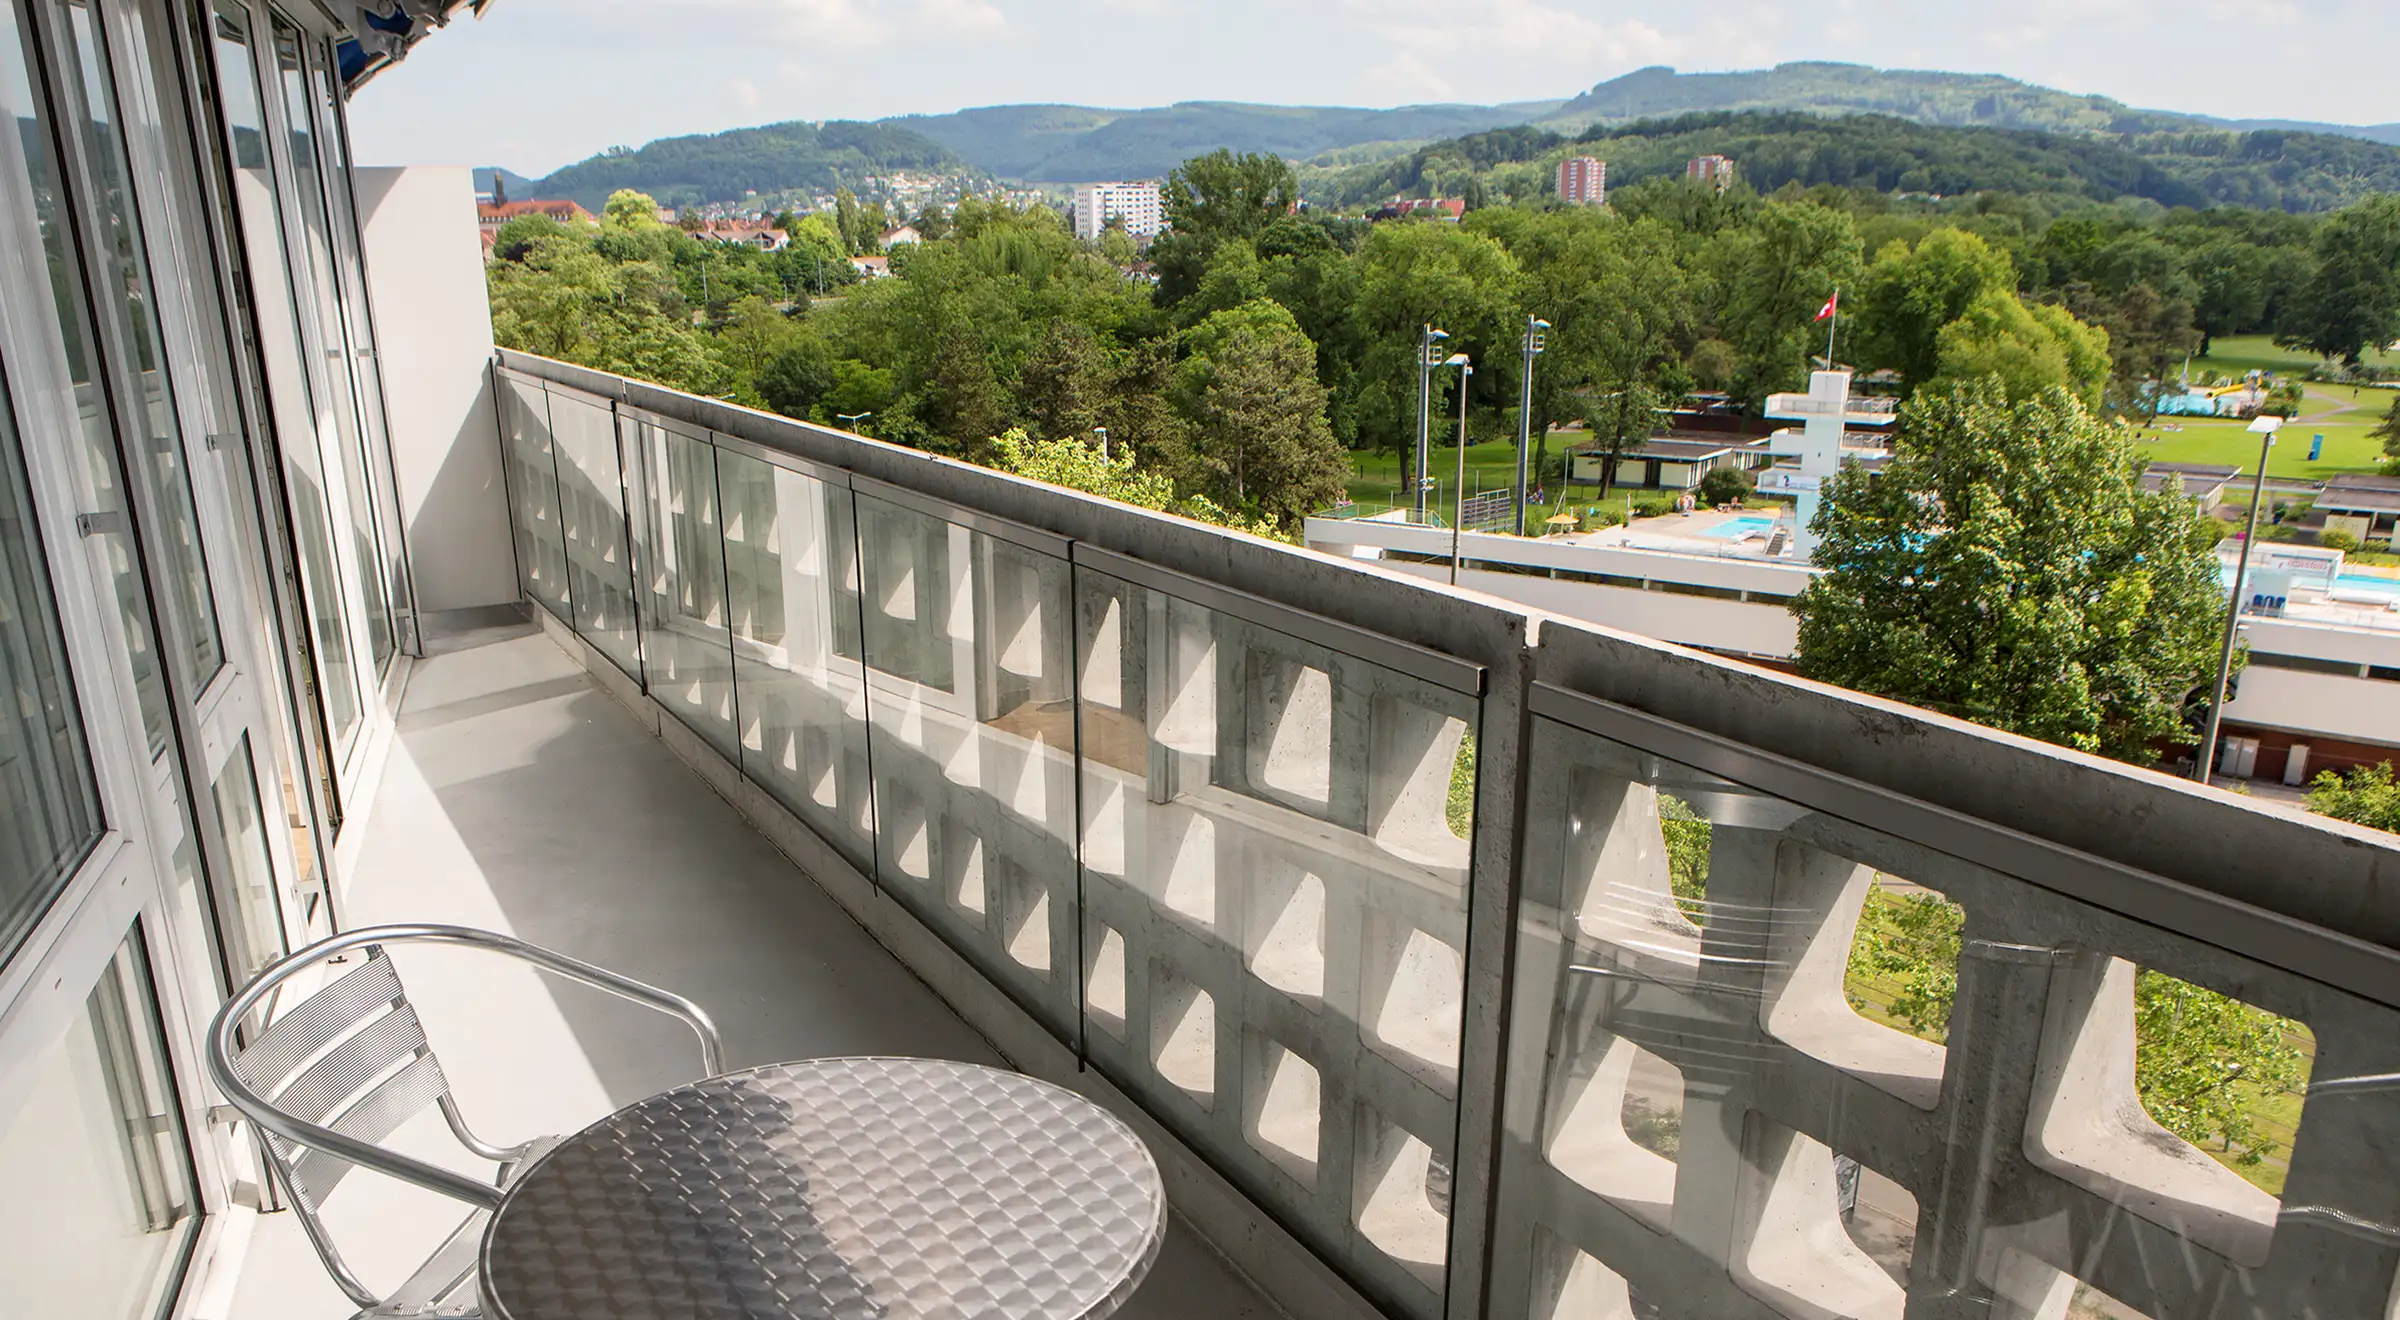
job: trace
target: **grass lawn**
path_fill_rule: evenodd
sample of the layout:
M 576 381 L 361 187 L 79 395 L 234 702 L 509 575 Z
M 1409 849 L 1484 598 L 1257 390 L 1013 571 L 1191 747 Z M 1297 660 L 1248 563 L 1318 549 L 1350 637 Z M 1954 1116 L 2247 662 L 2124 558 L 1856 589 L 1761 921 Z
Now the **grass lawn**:
M 2339 473 L 2375 471 L 2385 460 L 2379 442 L 2369 434 L 2398 395 L 2389 390 L 2358 389 L 2354 400 L 2352 387 L 2310 384 L 2301 414 L 2285 424 L 2268 463 L 2268 476 L 2317 480 Z M 2160 418 L 2161 424 L 2181 430 L 2145 433 L 2157 437 L 2136 442 L 2139 456 L 2155 461 L 2234 464 L 2246 473 L 2254 471 L 2259 439 L 2247 431 L 2248 423 L 2236 419 Z M 2307 459 L 2313 435 L 2326 437 L 2322 457 L 2313 463 Z
M 1354 473 L 1347 484 L 1347 493 L 1361 513 L 1374 513 L 1408 503 L 1401 457 L 1388 452 L 1353 451 L 1350 456 Z M 1468 447 L 1466 485 L 1469 494 L 1510 489 L 1514 482 L 1515 444 L 1512 440 L 1473 444 Z M 1438 512 L 1447 524 L 1456 509 L 1457 445 L 1433 445 L 1428 468 L 1439 484 L 1428 500 L 1429 508 Z M 1559 437 L 1553 435 L 1553 453 L 1558 452 Z

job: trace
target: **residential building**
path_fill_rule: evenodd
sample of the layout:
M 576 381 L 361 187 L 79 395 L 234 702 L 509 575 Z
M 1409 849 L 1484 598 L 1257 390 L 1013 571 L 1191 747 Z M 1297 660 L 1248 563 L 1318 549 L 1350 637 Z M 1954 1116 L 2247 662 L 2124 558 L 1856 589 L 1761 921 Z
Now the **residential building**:
M 1603 205 L 1606 200 L 1606 164 L 1594 157 L 1580 156 L 1561 161 L 1556 170 L 1556 194 L 1562 201 L 1579 205 Z
M 891 273 L 889 257 L 880 255 L 863 255 L 851 258 L 851 264 L 856 273 L 862 277 L 871 279 L 888 277 Z
M 739 245 L 769 252 L 780 251 L 789 246 L 791 236 L 784 230 L 771 223 L 760 221 L 721 221 L 710 223 L 695 231 L 693 237 L 704 240 Z
M 1694 157 L 1687 163 L 1687 179 L 1710 185 L 1721 191 L 1733 183 L 1735 165 L 1733 159 L 1720 155 L 1709 154 Z
M 1772 556 L 1468 536 L 1467 591 L 1434 581 L 1441 529 L 1381 525 L 1394 553 L 1359 563 L 584 367 L 494 348 L 467 169 L 355 169 L 346 119 L 420 40 L 474 41 L 465 0 L 276 9 L 258 0 L 0 0 L 0 101 L 22 127 L 1 160 L 0 465 L 0 1082 L 0 1314 L 85 1320 L 317 1320 L 369 1311 L 507 1314 L 480 1217 L 315 1150 L 271 1184 L 256 1131 L 210 1080 L 211 1025 L 238 985 L 328 931 L 388 921 L 498 927 L 688 996 L 716 1014 L 735 1068 L 816 1056 L 940 1055 L 1028 1073 L 1109 1109 L 1150 1149 L 1174 1203 L 1159 1269 L 1120 1313 L 1168 1320 L 1947 1316 L 2372 1317 L 2389 1311 L 2400 1189 L 2400 840 L 1658 641 L 1799 590 L 1812 570 Z M 691 1078 L 690 1043 L 617 1002 L 440 949 L 400 966 L 405 1010 L 365 957 L 338 972 L 372 1029 L 269 1062 L 300 1080 L 290 1101 L 366 1142 L 458 1125 L 505 1142 L 574 1131 Z M 2212 1052 L 2137 1027 L 2137 972 L 2235 997 L 2283 1020 L 2265 1035 L 2310 1046 L 2261 1171 L 2147 1116 L 2136 1050 Z M 1844 973 L 1877 885 L 1964 908 L 1957 952 L 1924 955 L 1951 1007 L 1934 1041 L 1850 1005 Z M 851 1303 L 844 1253 L 889 1251 L 850 1222 L 808 1219 L 795 1175 L 742 1239 L 662 1241 L 663 1270 L 730 1287 L 802 1256 L 791 1305 Z M 2347 637 L 2349 673 L 2253 665 L 2241 704 L 2352 698 L 2400 660 L 2333 615 L 2357 588 L 2331 568 L 2324 601 L 2250 618 L 2252 653 L 2299 656 L 2312 627 Z M 375 1308 L 334 1284 L 285 1205 L 315 1198 L 370 1284 L 443 1260 L 432 1301 Z M 955 1263 L 1011 1297 L 1058 1270 L 1077 1215 L 1027 1210 L 1027 1258 Z M 634 1259 L 560 1277 L 576 1315 L 638 1311 L 657 1275 Z M 1492 582 L 1618 593 L 1649 636 L 1495 598 Z M 659 1176 L 632 1210 L 674 1229 L 745 1160 Z M 224 1031 L 316 1033 L 336 1015 L 283 1002 Z M 1485 571 L 1504 539 L 1551 560 Z M 900 1187 L 889 1217 L 943 1217 Z
M 894 247 L 919 245 L 923 241 L 919 230 L 910 225 L 902 225 L 884 231 L 880 238 L 880 245 L 887 250 Z
M 529 215 L 542 215 L 563 223 L 591 223 L 596 218 L 576 202 L 563 200 L 535 200 L 477 204 L 479 228 L 487 235 L 494 234 L 510 220 Z
M 1079 184 L 1075 186 L 1072 213 L 1074 233 L 1085 240 L 1096 239 L 1112 220 L 1119 220 L 1128 234 L 1137 238 L 1151 238 L 1164 230 L 1166 221 L 1160 184 L 1155 181 L 1105 182 Z

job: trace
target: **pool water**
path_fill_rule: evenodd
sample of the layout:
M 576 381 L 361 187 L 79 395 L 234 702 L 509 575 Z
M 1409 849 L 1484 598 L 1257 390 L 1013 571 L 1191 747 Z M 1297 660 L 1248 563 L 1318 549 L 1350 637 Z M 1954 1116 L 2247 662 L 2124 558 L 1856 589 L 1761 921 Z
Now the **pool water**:
M 1738 540 L 1748 537 L 1769 535 L 1777 524 L 1778 518 L 1745 516 L 1728 520 L 1699 534 L 1710 539 Z

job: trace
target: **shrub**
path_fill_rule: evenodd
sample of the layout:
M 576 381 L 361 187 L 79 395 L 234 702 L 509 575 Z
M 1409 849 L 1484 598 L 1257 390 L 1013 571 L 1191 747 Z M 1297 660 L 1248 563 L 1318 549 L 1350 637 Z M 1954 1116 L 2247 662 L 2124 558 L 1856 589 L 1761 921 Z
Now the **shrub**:
M 2324 547 L 2348 552 L 2358 550 L 2361 546 L 2361 540 L 2353 534 L 2343 530 L 2329 530 L 2320 534 L 2318 543 Z
M 1697 493 L 1701 503 L 1709 507 L 1740 503 L 1750 494 L 1753 484 L 1748 475 L 1736 469 L 1716 468 L 1706 473 L 1698 484 Z
M 1673 496 L 1654 495 L 1637 498 L 1634 502 L 1634 510 L 1637 517 L 1659 517 L 1676 512 L 1676 500 Z

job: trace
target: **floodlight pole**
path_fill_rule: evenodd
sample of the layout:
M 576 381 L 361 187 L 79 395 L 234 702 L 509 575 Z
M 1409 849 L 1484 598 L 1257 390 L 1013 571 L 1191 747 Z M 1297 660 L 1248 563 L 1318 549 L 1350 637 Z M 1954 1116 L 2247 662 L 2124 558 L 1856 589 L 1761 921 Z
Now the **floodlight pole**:
M 2201 746 L 2198 750 L 2195 779 L 2204 785 L 2209 783 L 2216 753 L 2246 581 L 2247 565 L 2257 532 L 2259 507 L 2263 500 L 2263 484 L 2269 453 L 2282 419 L 2262 414 L 2249 428 L 2261 434 L 2261 446 L 2250 511 L 2228 607 L 2219 665 Z
M 1418 358 L 1420 373 L 1420 393 L 1415 463 L 1410 473 L 1413 497 L 1414 522 L 1422 524 L 1426 511 L 1426 487 L 1429 459 L 1430 372 L 1436 367 L 1434 344 L 1448 338 L 1448 333 L 1423 323 Z
M 1549 328 L 1549 322 L 1529 316 L 1524 343 L 1524 366 L 1520 412 L 1520 435 L 1517 453 L 1514 491 L 1515 533 L 1522 538 L 1526 533 L 1526 509 L 1528 489 L 1528 466 L 1531 437 L 1533 360 L 1545 349 L 1544 331 Z
M 1450 585 L 1454 587 L 1458 584 L 1461 552 L 1461 533 L 1463 518 L 1465 452 L 1467 445 L 1467 419 L 1468 385 L 1474 369 L 1470 362 L 1463 361 L 1463 354 L 1458 362 L 1461 367 L 1457 471 L 1452 522 L 1452 549 L 1450 573 Z

